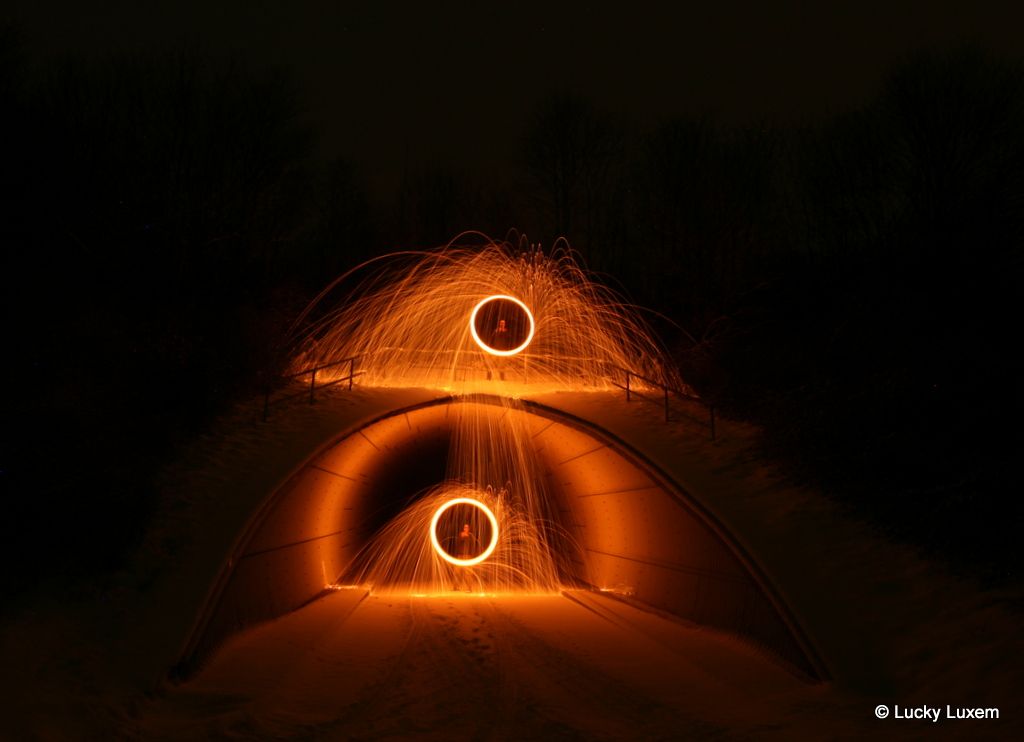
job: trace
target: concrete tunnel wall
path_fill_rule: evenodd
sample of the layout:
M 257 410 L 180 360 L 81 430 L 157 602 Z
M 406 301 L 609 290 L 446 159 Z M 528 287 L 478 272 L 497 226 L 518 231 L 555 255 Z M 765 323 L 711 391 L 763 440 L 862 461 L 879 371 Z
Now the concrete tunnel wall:
M 173 675 L 188 676 L 229 636 L 250 625 L 282 615 L 318 597 L 333 583 L 382 521 L 379 501 L 395 490 L 408 495 L 442 481 L 455 418 L 453 404 L 478 404 L 483 415 L 524 415 L 543 475 L 568 528 L 583 550 L 577 579 L 594 587 L 629 593 L 633 599 L 693 622 L 736 634 L 769 652 L 799 674 L 813 680 L 824 679 L 824 669 L 802 631 L 754 561 L 715 518 L 628 445 L 590 423 L 542 405 L 527 402 L 522 410 L 509 410 L 494 399 L 471 402 L 445 399 L 398 410 L 347 434 L 314 455 L 254 513 L 215 583 Z

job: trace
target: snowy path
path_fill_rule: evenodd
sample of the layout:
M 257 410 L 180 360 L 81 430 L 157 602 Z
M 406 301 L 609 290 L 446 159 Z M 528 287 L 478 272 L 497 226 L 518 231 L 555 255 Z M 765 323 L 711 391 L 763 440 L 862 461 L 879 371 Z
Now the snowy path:
M 842 720 L 831 698 L 826 731 L 820 714 L 799 718 L 801 708 L 821 703 L 822 688 L 804 685 L 748 647 L 724 636 L 676 623 L 609 598 L 578 592 L 557 596 L 483 596 L 456 594 L 438 597 L 368 596 L 360 590 L 345 590 L 233 639 L 195 679 L 144 709 L 137 732 L 145 739 L 222 738 L 427 739 L 659 739 L 679 737 L 710 739 L 773 735 L 763 720 L 788 715 L 805 731 L 820 734 L 854 731 L 859 708 Z M 793 734 L 792 724 L 777 728 L 781 739 Z

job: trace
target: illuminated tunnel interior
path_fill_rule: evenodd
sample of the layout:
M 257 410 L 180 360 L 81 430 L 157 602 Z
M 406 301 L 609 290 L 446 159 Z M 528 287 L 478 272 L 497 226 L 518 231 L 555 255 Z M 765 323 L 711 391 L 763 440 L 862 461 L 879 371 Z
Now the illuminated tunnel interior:
M 562 575 L 566 583 L 613 592 L 694 623 L 729 632 L 752 643 L 809 681 L 826 678 L 823 666 L 787 607 L 753 560 L 719 522 L 644 457 L 606 431 L 556 409 L 530 402 L 515 410 L 501 405 L 496 397 L 470 399 L 446 398 L 397 410 L 346 433 L 310 456 L 278 490 L 270 494 L 250 519 L 212 589 L 173 675 L 189 677 L 227 637 L 251 625 L 285 614 L 319 597 L 343 574 L 361 547 L 418 493 L 444 480 L 456 405 L 478 405 L 478 416 L 524 415 L 531 442 L 564 527 L 580 547 L 573 574 Z

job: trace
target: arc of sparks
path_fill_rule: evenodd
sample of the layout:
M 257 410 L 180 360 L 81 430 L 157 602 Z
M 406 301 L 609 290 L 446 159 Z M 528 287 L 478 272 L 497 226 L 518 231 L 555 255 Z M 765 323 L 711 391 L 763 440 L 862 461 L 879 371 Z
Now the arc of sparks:
M 435 551 L 445 560 L 457 566 L 467 567 L 481 563 L 492 554 L 498 544 L 498 524 L 496 516 L 483 502 L 472 498 L 464 497 L 458 497 L 447 501 L 436 510 L 432 519 L 430 529 L 430 538 Z M 491 524 L 491 539 L 487 548 L 479 556 L 469 559 L 460 559 L 452 556 L 440 545 L 436 531 L 437 525 L 442 514 L 451 507 L 458 504 L 466 504 L 473 505 L 481 509 L 487 516 Z
M 472 336 L 477 344 L 485 351 L 495 356 L 509 356 L 516 355 L 527 347 L 533 339 L 535 332 L 535 324 L 533 314 L 524 302 L 514 296 L 503 294 L 497 294 L 486 297 L 475 305 L 470 316 L 469 325 Z M 524 342 L 516 348 L 508 350 L 498 350 L 488 345 L 480 338 L 476 328 L 476 318 L 478 313 L 483 306 L 495 300 L 508 300 L 518 305 L 525 313 L 529 321 L 529 332 Z

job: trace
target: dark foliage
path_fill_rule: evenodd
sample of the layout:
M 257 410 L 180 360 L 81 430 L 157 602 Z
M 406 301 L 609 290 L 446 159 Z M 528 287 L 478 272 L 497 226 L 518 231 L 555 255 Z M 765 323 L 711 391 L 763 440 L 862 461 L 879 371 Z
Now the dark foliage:
M 732 415 L 762 424 L 765 448 L 796 477 L 823 487 L 861 516 L 963 569 L 996 581 L 1020 580 L 1022 559 L 1014 544 L 1023 524 L 1018 468 L 1021 363 L 1016 352 L 1024 233 L 1024 76 L 1019 68 L 968 48 L 920 55 L 894 69 L 871 104 L 817 124 L 785 131 L 766 125 L 728 132 L 708 120 L 667 121 L 621 148 L 608 146 L 614 126 L 591 107 L 562 95 L 541 108 L 526 142 L 524 161 L 542 210 L 541 228 L 561 227 L 594 266 L 618 278 L 635 299 L 680 323 L 658 323 L 673 341 L 687 380 Z M 588 217 L 594 203 L 601 219 Z
M 274 370 L 281 327 L 295 315 L 320 277 L 348 262 L 339 246 L 364 237 L 368 222 L 355 177 L 342 164 L 314 170 L 307 158 L 309 135 L 297 122 L 297 111 L 287 78 L 189 54 L 156 54 L 98 62 L 70 61 L 26 79 L 20 90 L 5 86 L 4 115 L 5 178 L 3 199 L 5 303 L 4 427 L 2 472 L 6 513 L 1 540 L 7 565 L 20 553 L 33 553 L 33 563 L 5 571 L 5 579 L 21 587 L 44 575 L 86 572 L 117 563 L 140 535 L 153 505 L 153 473 L 175 445 L 241 394 L 257 390 L 261 376 Z
M 733 300 L 707 343 L 683 352 L 706 391 L 739 416 L 764 424 L 766 447 L 881 526 L 962 567 L 999 581 L 1020 579 L 1021 555 L 1014 545 L 1023 522 L 1018 468 L 1021 364 L 1015 345 L 1019 332 L 1024 201 L 1024 79 L 1020 72 L 970 50 L 920 57 L 893 72 L 878 99 L 867 109 L 791 135 L 778 167 L 793 177 L 777 195 L 784 222 L 768 226 L 777 244 L 768 263 L 745 250 L 737 283 L 750 287 L 742 293 L 720 292 Z

